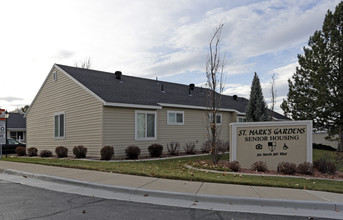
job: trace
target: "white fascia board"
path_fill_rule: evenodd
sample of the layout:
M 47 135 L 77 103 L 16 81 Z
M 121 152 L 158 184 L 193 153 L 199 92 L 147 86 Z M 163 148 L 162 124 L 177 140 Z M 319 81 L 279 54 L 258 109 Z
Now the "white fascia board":
M 104 104 L 105 102 L 105 101 L 93 92 L 70 75 L 62 69 L 57 65 L 55 63 L 54 67 L 63 73 L 68 77 L 74 82 L 82 88 L 84 89 L 94 97 L 98 100 Z
M 157 103 L 160 105 L 164 107 L 182 108 L 191 109 L 208 110 L 210 110 L 208 109 L 210 108 L 201 106 L 185 105 L 176 104 L 162 103 Z M 219 108 L 218 111 L 227 112 L 236 112 L 238 114 L 246 114 L 241 112 L 240 112 L 234 109 L 231 109 Z
M 54 64 L 49 72 L 49 73 L 46 77 L 43 83 L 40 88 L 35 97 L 29 106 L 29 107 L 25 114 L 24 113 L 24 117 L 25 119 L 30 110 L 36 100 L 42 89 L 49 77 L 56 65 L 57 64 Z
M 124 103 L 116 103 L 108 102 L 104 102 L 104 106 L 121 107 L 132 108 L 149 109 L 162 109 L 162 107 L 161 106 L 147 105 L 132 104 Z

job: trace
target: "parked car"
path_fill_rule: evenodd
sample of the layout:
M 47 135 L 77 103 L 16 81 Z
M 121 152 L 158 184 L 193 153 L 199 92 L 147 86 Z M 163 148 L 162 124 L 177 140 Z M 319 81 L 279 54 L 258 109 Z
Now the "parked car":
M 27 147 L 26 146 L 26 144 L 18 141 L 14 139 L 7 139 L 7 144 L 5 145 L 3 145 L 2 149 L 2 153 L 4 154 L 8 153 L 6 154 L 14 154 L 15 152 L 16 147 L 21 146 Z

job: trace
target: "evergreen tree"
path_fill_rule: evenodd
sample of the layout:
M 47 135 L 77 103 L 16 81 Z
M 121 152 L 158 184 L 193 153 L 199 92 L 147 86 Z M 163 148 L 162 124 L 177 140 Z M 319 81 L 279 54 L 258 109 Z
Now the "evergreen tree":
M 342 140 L 343 138 L 343 45 L 343 1 L 337 5 L 334 14 L 328 9 L 321 31 L 317 31 L 309 38 L 308 47 L 303 47 L 304 55 L 298 54 L 299 67 L 297 67 L 296 72 L 289 81 L 289 91 L 288 96 L 281 106 L 285 113 L 291 115 L 294 120 L 313 120 L 315 128 L 327 131 L 330 137 L 336 134 L 339 134 L 338 142 L 339 140 L 338 150 L 342 152 L 343 148 Z
M 255 72 L 251 87 L 250 97 L 246 110 L 246 120 L 251 122 L 251 121 L 255 122 L 256 121 L 267 121 L 268 119 L 268 112 L 266 103 L 264 99 L 260 82 L 259 78 Z

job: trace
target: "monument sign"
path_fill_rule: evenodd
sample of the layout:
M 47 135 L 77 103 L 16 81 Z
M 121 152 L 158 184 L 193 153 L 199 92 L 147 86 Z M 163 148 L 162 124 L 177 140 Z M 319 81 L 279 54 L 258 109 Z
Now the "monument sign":
M 297 164 L 305 162 L 312 162 L 312 121 L 284 121 L 278 122 L 275 121 L 271 122 L 258 122 L 236 123 L 230 123 L 230 161 L 238 161 L 242 168 L 250 168 L 253 163 L 257 161 L 263 161 L 267 163 L 268 169 L 272 170 L 276 170 L 279 162 L 291 162 Z

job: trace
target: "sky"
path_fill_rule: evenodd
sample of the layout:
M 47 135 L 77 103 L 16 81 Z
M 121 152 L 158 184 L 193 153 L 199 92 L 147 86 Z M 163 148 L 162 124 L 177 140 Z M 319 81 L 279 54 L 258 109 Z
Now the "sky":
M 210 39 L 220 23 L 224 24 L 220 49 L 225 56 L 224 76 L 225 80 L 224 94 L 249 98 L 251 84 L 255 71 L 259 77 L 263 90 L 265 101 L 271 105 L 271 87 L 272 75 L 276 74 L 275 88 L 277 96 L 275 110 L 281 114 L 280 104 L 288 95 L 288 80 L 294 74 L 297 64 L 297 55 L 303 53 L 303 47 L 307 45 L 309 38 L 316 30 L 320 30 L 327 10 L 333 11 L 340 0 L 269 0 L 263 1 L 249 0 L 103 0 L 0 0 L 0 22 L 1 26 L 0 43 L 0 107 L 10 111 L 25 105 L 30 105 L 39 90 L 52 67 L 55 63 L 73 66 L 78 62 L 91 59 L 91 69 L 112 72 L 120 70 L 123 74 L 172 82 L 187 84 L 206 85 L 206 61 Z

